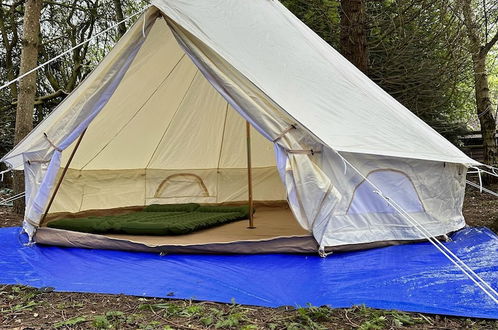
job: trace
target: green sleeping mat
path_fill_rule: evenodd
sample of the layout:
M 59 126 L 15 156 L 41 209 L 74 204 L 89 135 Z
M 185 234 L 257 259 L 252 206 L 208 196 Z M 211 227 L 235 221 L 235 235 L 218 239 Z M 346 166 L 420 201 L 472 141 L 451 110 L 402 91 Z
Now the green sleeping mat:
M 249 208 L 245 206 L 231 207 L 233 206 L 202 206 L 192 203 L 188 204 L 152 205 L 146 207 L 143 211 L 114 216 L 96 216 L 84 218 L 69 218 L 61 219 L 49 222 L 47 227 L 82 232 L 100 234 L 112 234 L 149 235 L 181 235 L 243 219 L 247 219 L 249 215 Z

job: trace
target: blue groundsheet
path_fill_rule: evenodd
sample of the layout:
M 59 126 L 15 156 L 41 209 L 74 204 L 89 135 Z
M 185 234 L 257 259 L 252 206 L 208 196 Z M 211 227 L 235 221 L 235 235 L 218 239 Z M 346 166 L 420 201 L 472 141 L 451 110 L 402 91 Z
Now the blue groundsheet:
M 26 237 L 19 234 L 20 228 L 0 228 L 0 284 L 21 284 L 36 287 L 53 287 L 57 291 L 104 293 L 230 302 L 234 299 L 237 303 L 273 307 L 285 305 L 297 306 L 316 305 L 328 305 L 336 308 L 362 304 L 376 308 L 498 319 L 498 306 L 429 243 L 412 244 L 348 253 L 337 253 L 324 259 L 313 255 L 169 255 L 161 256 L 157 254 L 40 246 L 24 246 Z M 496 289 L 498 289 L 498 237 L 487 228 L 466 228 L 453 235 L 453 241 L 445 244 Z

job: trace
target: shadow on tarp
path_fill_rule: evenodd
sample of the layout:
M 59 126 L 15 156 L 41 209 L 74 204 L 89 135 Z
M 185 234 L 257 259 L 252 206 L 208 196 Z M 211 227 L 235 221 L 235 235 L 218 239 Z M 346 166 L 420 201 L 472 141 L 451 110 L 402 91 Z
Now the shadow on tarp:
M 471 317 L 498 318 L 498 306 L 448 260 L 429 243 L 412 244 L 355 252 L 334 254 L 325 259 L 312 255 L 169 255 L 161 256 L 157 254 L 40 246 L 22 246 L 27 237 L 19 234 L 21 228 L 0 228 L 0 284 L 21 284 L 36 287 L 54 287 L 56 291 L 85 292 L 230 302 L 235 299 L 236 303 L 272 307 L 286 305 L 305 306 L 309 303 L 316 306 L 325 305 L 338 308 L 364 304 L 368 307 Z M 496 289 L 498 289 L 498 237 L 487 228 L 466 228 L 453 235 L 453 241 L 445 244 Z

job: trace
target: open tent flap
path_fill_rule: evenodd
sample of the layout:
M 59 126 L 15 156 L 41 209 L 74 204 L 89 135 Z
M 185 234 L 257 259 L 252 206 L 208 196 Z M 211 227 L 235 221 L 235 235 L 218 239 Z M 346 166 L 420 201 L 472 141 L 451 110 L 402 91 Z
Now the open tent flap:
M 12 150 L 0 159 L 13 169 L 20 170 L 24 169 L 23 153 L 36 151 L 50 153 L 56 148 L 62 151 L 77 138 L 85 128 L 93 119 L 112 94 L 145 40 L 144 33 L 146 36 L 159 14 L 156 9 L 150 8 L 142 15 L 141 22 L 145 22 L 145 25 L 135 24 L 122 38 L 102 61 L 74 91 L 46 118 Z M 65 145 L 61 142 L 67 138 L 71 138 Z M 43 160 L 51 159 L 44 156 Z
M 156 10 L 150 9 L 143 15 L 148 23 L 141 27 L 136 24 L 111 51 L 97 68 L 88 76 L 86 80 L 57 107 L 52 114 L 41 123 L 22 141 L 10 152 L 1 159 L 12 168 L 17 170 L 25 169 L 25 182 L 29 192 L 26 196 L 26 207 L 24 228 L 31 237 L 39 223 L 49 201 L 50 193 L 54 187 L 55 178 L 60 166 L 61 152 L 77 139 L 105 105 L 129 67 L 145 39 L 143 35 L 148 33 L 158 14 Z M 24 168 L 33 165 L 33 170 Z
M 407 205 L 437 236 L 462 227 L 461 206 L 466 165 L 476 163 L 454 147 L 370 81 L 309 31 L 279 4 L 271 1 L 241 2 L 229 12 L 220 0 L 217 7 L 213 2 L 192 6 L 183 1 L 156 1 L 154 6 L 139 20 L 91 75 L 40 125 L 19 145 L 2 159 L 14 167 L 26 169 L 27 199 L 26 228 L 31 235 L 42 218 L 62 164 L 66 164 L 79 136 L 87 129 L 49 212 L 72 212 L 159 203 L 219 203 L 245 200 L 246 187 L 245 138 L 245 119 L 252 124 L 255 199 L 269 201 L 286 199 L 298 223 L 313 234 L 322 247 L 388 240 L 424 238 L 415 229 L 370 195 L 368 187 L 362 186 L 362 175 L 389 184 L 383 187 L 391 194 L 409 196 Z M 251 29 L 253 36 L 240 30 L 253 25 L 246 21 L 255 15 L 241 15 L 242 11 L 261 12 L 264 19 Z M 363 174 L 354 173 L 337 155 L 337 149 Z M 365 117 L 379 119 L 381 126 L 373 129 L 370 120 L 366 126 Z M 310 67 L 301 61 L 301 57 L 317 66 Z M 19 162 L 20 155 L 31 163 Z
M 257 128 L 252 140 L 255 199 L 264 201 L 285 200 L 288 193 L 293 197 L 292 207 L 302 228 L 309 229 L 323 208 L 320 204 L 326 202 L 326 195 L 334 190 L 326 176 L 316 176 L 322 171 L 311 161 L 310 146 L 300 141 L 310 140 L 301 130 L 292 129 L 278 139 L 279 135 L 292 124 L 272 102 L 258 91 L 249 81 L 234 71 L 224 75 L 216 66 L 229 67 L 212 53 L 213 62 L 199 52 L 194 59 L 203 58 L 205 64 L 195 63 L 203 70 L 202 74 L 187 55 L 180 48 L 165 21 L 159 18 L 132 65 L 105 107 L 90 125 L 77 151 L 50 212 L 86 210 L 158 203 L 177 203 L 186 202 L 219 203 L 246 200 L 247 179 L 245 153 L 245 117 Z M 264 137 L 277 140 L 277 148 L 284 151 L 282 174 L 286 178 L 287 193 L 280 181 L 272 143 Z M 314 207 L 307 207 L 298 195 L 299 186 L 306 190 L 308 201 Z M 295 166 L 302 166 L 299 176 L 291 174 Z M 219 79 L 224 79 L 224 89 L 217 84 L 213 74 Z M 64 153 L 64 164 L 72 151 L 69 147 Z M 306 152 L 295 154 L 285 152 L 292 149 Z M 136 86 L 137 81 L 143 82 Z

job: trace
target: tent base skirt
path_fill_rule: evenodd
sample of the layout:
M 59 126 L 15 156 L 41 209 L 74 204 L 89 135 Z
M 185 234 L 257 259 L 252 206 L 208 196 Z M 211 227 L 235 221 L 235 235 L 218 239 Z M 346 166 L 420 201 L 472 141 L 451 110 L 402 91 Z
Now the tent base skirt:
M 41 228 L 36 235 L 36 242 L 40 244 L 70 247 L 130 251 L 160 253 L 163 254 L 254 254 L 277 253 L 316 253 L 318 246 L 316 242 L 312 236 L 302 236 L 278 237 L 270 239 L 250 241 L 238 241 L 223 243 L 214 243 L 183 245 L 176 245 L 170 244 L 151 246 L 144 243 L 121 238 L 116 238 L 109 235 L 98 235 L 48 228 Z

